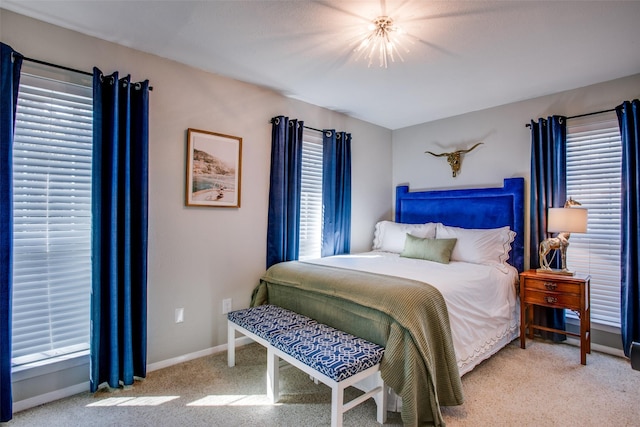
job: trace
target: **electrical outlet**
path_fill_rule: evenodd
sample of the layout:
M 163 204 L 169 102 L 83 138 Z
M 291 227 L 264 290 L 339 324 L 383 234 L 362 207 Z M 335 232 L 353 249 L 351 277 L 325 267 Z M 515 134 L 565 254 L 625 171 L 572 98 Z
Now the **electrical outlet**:
M 184 322 L 184 308 L 176 308 L 175 311 L 175 323 L 180 323 Z
M 226 314 L 232 311 L 232 299 L 230 298 L 226 299 L 223 299 L 222 304 L 222 314 Z

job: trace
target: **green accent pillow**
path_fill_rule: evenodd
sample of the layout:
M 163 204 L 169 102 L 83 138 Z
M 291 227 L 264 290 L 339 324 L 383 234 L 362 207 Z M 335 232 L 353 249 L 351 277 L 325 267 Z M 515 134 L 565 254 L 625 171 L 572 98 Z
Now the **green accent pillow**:
M 410 234 L 407 234 L 403 252 L 399 255 L 402 257 L 422 259 L 447 264 L 449 263 L 452 251 L 457 241 L 457 238 L 443 239 L 438 239 L 422 238 L 416 237 Z

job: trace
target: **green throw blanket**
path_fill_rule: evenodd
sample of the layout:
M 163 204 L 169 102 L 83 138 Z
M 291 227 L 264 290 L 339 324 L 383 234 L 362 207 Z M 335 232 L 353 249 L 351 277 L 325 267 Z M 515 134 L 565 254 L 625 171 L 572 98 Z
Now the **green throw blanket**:
M 295 261 L 275 264 L 266 272 L 252 296 L 252 306 L 268 303 L 280 306 L 305 315 L 336 328 L 384 346 L 385 352 L 381 365 L 381 374 L 386 384 L 402 397 L 402 422 L 408 426 L 431 425 L 444 425 L 439 405 L 447 406 L 460 405 L 463 401 L 462 388 L 452 340 L 447 309 L 441 293 L 430 285 L 407 279 Z

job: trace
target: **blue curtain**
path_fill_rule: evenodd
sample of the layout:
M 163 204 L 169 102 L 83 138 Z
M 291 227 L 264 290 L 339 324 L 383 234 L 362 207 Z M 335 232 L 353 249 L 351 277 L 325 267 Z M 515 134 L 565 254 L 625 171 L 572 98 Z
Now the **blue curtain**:
M 304 122 L 282 116 L 272 118 L 272 139 L 267 238 L 267 268 L 280 262 L 298 259 L 299 251 L 300 196 L 301 179 L 303 128 Z
M 105 382 L 112 388 L 133 384 L 134 377 L 146 377 L 147 311 L 147 243 L 148 213 L 148 104 L 149 82 L 131 83 L 130 76 L 120 79 L 117 72 L 105 77 L 99 69 L 94 68 L 93 87 L 94 105 L 93 140 L 92 236 L 93 272 L 91 310 L 91 350 L 90 387 L 92 392 Z
M 8 421 L 12 418 L 13 410 L 13 399 L 11 395 L 11 306 L 13 277 L 12 273 L 13 267 L 13 132 L 16 119 L 16 108 L 18 100 L 18 86 L 20 82 L 20 69 L 22 65 L 22 56 L 4 43 L 0 43 L 0 215 L 0 422 Z
M 640 195 L 640 101 L 636 99 L 632 101 L 627 101 L 616 108 L 621 133 L 622 145 L 622 176 L 621 195 L 622 199 L 621 234 L 621 331 L 624 354 L 629 358 L 632 341 L 640 341 Z
M 13 138 L 22 56 L 7 45 L 0 43 L 0 422 L 9 421 L 12 417 L 12 389 L 11 366 L 12 342 L 12 262 L 13 240 L 13 176 L 12 172 L 13 160 Z
M 552 116 L 537 122 L 531 121 L 531 154 L 530 207 L 530 268 L 539 268 L 538 250 L 539 243 L 547 237 L 547 209 L 551 207 L 563 207 L 566 200 L 566 117 Z M 564 309 L 554 309 L 534 306 L 534 314 L 535 322 L 539 325 L 559 329 L 565 329 L 565 316 Z M 543 331 L 539 331 L 542 337 L 556 341 L 565 340 L 567 335 Z M 555 268 L 560 268 L 560 256 L 554 258 Z
M 351 134 L 326 129 L 323 133 L 323 184 L 322 195 L 323 205 L 322 256 L 350 253 L 351 215 Z

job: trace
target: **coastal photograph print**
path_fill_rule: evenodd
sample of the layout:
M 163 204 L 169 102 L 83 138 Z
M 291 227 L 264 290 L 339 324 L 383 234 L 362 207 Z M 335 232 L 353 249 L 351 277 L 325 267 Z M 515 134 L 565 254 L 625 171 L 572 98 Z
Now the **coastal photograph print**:
M 241 192 L 241 170 L 242 138 L 218 133 L 188 128 L 187 136 L 187 166 L 186 189 L 186 206 L 227 207 L 240 208 Z

